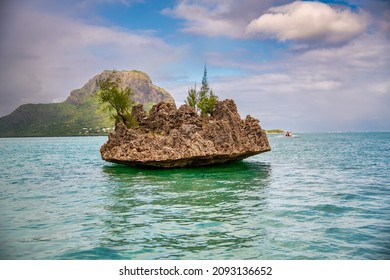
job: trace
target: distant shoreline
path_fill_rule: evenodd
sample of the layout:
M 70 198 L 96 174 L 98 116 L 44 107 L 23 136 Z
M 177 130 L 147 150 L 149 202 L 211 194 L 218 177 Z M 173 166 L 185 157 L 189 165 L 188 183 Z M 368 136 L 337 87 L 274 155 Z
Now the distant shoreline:
M 278 129 L 272 129 L 268 130 L 266 130 L 264 131 L 268 134 L 284 134 L 285 132 L 284 130 Z

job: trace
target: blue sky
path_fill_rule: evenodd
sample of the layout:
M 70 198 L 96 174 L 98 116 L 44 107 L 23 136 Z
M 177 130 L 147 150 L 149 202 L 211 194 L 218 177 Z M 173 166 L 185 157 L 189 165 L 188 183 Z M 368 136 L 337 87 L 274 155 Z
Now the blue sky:
M 188 0 L 166 1 L 131 0 L 85 0 L 81 1 L 11 0 L 0 3 L 0 84 L 0 116 L 9 114 L 21 104 L 34 103 L 60 102 L 66 99 L 72 89 L 80 88 L 93 76 L 106 69 L 127 70 L 136 69 L 148 73 L 155 84 L 164 88 L 172 94 L 178 106 L 184 103 L 188 87 L 201 80 L 204 63 L 207 63 L 210 85 L 221 99 L 231 98 L 235 100 L 242 118 L 249 114 L 259 119 L 263 128 L 278 128 L 303 132 L 318 131 L 390 131 L 390 0 L 304 1 L 270 0 Z

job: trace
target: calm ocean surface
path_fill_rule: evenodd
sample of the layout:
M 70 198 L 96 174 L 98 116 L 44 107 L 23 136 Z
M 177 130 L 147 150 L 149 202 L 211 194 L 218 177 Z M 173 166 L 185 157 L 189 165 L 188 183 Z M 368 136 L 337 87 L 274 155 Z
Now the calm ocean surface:
M 335 133 L 313 134 L 306 133 L 291 138 L 278 135 L 268 135 L 273 150 L 234 164 L 208 168 L 161 170 L 146 170 L 107 163 L 100 159 L 99 147 L 106 141 L 106 137 L 0 139 L 0 259 L 390 259 L 390 133 Z

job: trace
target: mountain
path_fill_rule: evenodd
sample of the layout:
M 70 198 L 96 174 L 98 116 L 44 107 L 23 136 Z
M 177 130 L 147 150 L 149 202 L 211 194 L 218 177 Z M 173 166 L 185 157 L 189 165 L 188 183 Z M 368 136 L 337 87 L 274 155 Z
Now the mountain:
M 106 70 L 90 79 L 82 88 L 71 91 L 70 95 L 65 101 L 60 103 L 38 104 L 23 104 L 10 114 L 0 118 L 0 137 L 54 136 L 96 135 L 105 135 L 114 125 L 107 112 L 102 112 L 93 96 L 98 89 L 97 81 L 110 75 L 121 78 L 121 87 L 130 87 L 133 92 L 133 98 L 136 103 L 143 104 L 145 109 L 150 109 L 152 105 L 162 101 L 170 103 L 174 103 L 173 97 L 165 90 L 154 85 L 149 76 L 145 73 L 137 70 L 127 71 L 110 71 Z

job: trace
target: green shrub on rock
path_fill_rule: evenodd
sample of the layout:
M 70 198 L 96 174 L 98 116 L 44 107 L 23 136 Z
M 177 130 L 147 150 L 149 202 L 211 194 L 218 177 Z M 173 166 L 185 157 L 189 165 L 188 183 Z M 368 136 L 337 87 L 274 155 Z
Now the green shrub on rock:
M 199 91 L 196 90 L 196 84 L 188 90 L 188 96 L 185 102 L 189 106 L 195 109 L 201 116 L 205 116 L 210 115 L 213 113 L 216 101 L 218 100 L 218 97 L 214 94 L 213 90 L 209 88 L 207 77 L 207 69 L 205 65 L 204 72 L 202 80 L 202 85 Z

